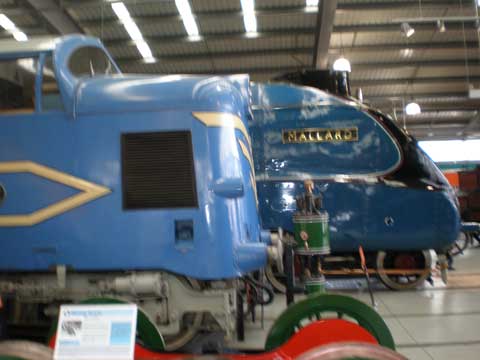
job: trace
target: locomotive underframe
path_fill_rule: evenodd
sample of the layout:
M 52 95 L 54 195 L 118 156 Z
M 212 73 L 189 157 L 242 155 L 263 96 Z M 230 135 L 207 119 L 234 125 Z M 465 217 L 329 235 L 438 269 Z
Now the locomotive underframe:
M 209 289 L 203 289 L 193 280 L 182 278 L 166 272 L 97 273 L 72 273 L 66 274 L 64 267 L 58 267 L 56 273 L 50 274 L 3 274 L 0 278 L 0 293 L 4 296 L 8 296 L 22 304 L 46 304 L 77 303 L 87 299 L 98 298 L 112 298 L 137 303 L 150 319 L 162 336 L 177 335 L 182 331 L 182 320 L 184 315 L 194 313 L 210 314 L 214 321 L 208 324 L 209 328 L 215 327 L 220 331 L 224 333 L 226 342 L 234 341 L 236 318 L 236 281 L 221 281 L 209 282 Z M 52 304 L 46 312 L 53 322 L 58 312 L 58 306 Z

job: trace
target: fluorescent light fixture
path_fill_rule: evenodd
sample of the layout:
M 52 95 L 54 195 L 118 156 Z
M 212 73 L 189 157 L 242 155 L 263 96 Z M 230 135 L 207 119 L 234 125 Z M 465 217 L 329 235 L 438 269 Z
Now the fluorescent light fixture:
M 309 12 L 316 12 L 318 10 L 319 0 L 306 0 L 306 11 Z
M 421 113 L 421 109 L 419 105 L 418 104 L 414 102 L 411 102 L 407 104 L 405 108 L 405 111 L 407 115 L 417 115 Z
M 200 39 L 198 27 L 195 20 L 188 0 L 175 0 L 175 3 L 179 13 L 180 13 L 185 29 L 189 36 L 193 40 L 198 40 Z
M 143 40 L 139 40 L 141 41 L 136 41 L 136 46 L 139 52 L 145 60 L 147 63 L 155 62 L 155 60 L 153 56 L 150 48 L 147 43 Z
M 20 42 L 25 41 L 29 40 L 28 39 L 27 35 L 24 32 L 20 31 L 15 31 L 14 33 L 13 31 L 13 36 L 16 40 Z
M 146 62 L 149 63 L 155 62 L 156 60 L 153 56 L 150 48 L 146 41 L 145 41 L 141 32 L 137 25 L 131 17 L 130 13 L 126 7 L 123 2 L 115 2 L 111 4 L 112 9 L 122 23 L 130 38 L 134 41 L 137 48 L 139 52 Z
M 437 25 L 436 23 L 437 29 L 438 31 L 442 33 L 446 32 L 446 28 L 445 23 L 443 20 L 437 20 Z
M 132 20 L 129 12 L 123 2 L 114 2 L 116 3 L 112 3 L 111 6 L 113 10 L 119 19 L 123 22 L 130 21 Z
M 443 162 L 480 161 L 480 139 L 473 140 L 456 140 L 434 141 L 420 141 L 419 144 L 422 149 L 436 162 Z
M 131 20 L 123 23 L 123 24 L 127 32 L 133 41 L 141 41 L 143 40 L 143 36 L 140 31 L 138 27 L 134 21 L 130 19 Z
M 4 28 L 5 30 L 10 31 L 15 30 L 16 28 L 15 24 L 5 15 L 4 14 L 0 14 L 0 26 Z
M 334 71 L 351 72 L 351 65 L 348 59 L 344 58 L 345 57 L 341 57 L 334 61 L 333 68 Z
M 254 0 L 241 0 L 245 30 L 248 37 L 248 34 L 256 34 L 257 32 L 257 22 L 255 14 L 255 9 Z
M 6 31 L 10 32 L 17 41 L 27 41 L 28 39 L 27 35 L 19 29 L 16 26 L 6 15 L 2 14 L 0 14 L 0 26 L 4 28 Z
M 410 26 L 407 22 L 403 22 L 400 27 L 403 35 L 408 38 L 412 36 L 415 32 L 414 28 Z

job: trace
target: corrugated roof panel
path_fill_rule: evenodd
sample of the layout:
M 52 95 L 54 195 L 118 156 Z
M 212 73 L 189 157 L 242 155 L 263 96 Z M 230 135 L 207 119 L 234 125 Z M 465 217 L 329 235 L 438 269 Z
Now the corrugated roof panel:
M 141 57 L 136 47 L 134 46 L 127 46 L 123 45 L 125 46 L 119 46 L 109 47 L 107 48 L 109 52 L 114 58 L 114 59 L 121 58 L 133 58 L 140 59 Z
M 300 35 L 296 36 L 292 35 L 286 35 L 255 38 L 238 38 L 226 40 L 212 40 L 208 41 L 208 48 L 213 52 L 238 51 L 252 51 L 266 49 L 266 50 L 273 49 L 312 48 L 312 52 L 313 54 L 314 38 L 313 34 L 311 35 Z
M 10 20 L 13 21 L 18 28 L 27 27 L 29 27 L 42 26 L 42 22 L 39 18 L 35 16 L 33 12 L 30 12 L 26 10 L 20 15 L 18 13 L 14 15 L 9 15 L 7 14 Z M 20 8 L 19 8 L 22 12 L 24 10 Z M 1 6 L 0 8 L 0 13 L 1 11 Z M 3 28 L 0 29 L 3 30 Z
M 88 6 L 80 6 L 68 7 L 68 12 L 72 17 L 78 21 L 85 21 L 96 20 L 101 21 L 102 18 L 111 19 L 117 18 L 112 9 L 110 3 L 104 2 L 97 5 L 93 5 L 89 4 Z
M 305 0 L 256 0 L 255 3 L 257 8 L 265 8 L 286 7 L 296 7 L 296 6 L 300 7 L 305 6 Z
M 193 12 L 199 11 L 203 12 L 224 11 L 240 11 L 241 9 L 240 1 L 222 0 L 202 0 L 200 1 L 192 1 L 190 2 Z
M 144 37 L 153 36 L 185 36 L 189 35 L 186 32 L 182 22 L 180 21 L 174 21 L 154 22 L 150 21 L 145 23 L 139 22 L 138 25 Z
M 357 71 L 354 67 L 350 77 L 352 84 L 354 84 L 358 81 L 365 80 L 384 79 L 388 79 L 409 78 L 414 76 L 415 72 L 415 68 L 411 67 L 390 69 L 387 69 L 379 67 L 380 68 L 368 70 L 359 70 Z
M 174 1 L 161 1 L 141 2 L 132 4 L 127 3 L 126 5 L 132 17 L 136 17 L 145 16 L 151 17 L 155 15 L 169 15 L 173 14 L 177 15 L 178 11 Z
M 465 66 L 461 65 L 454 67 L 450 66 L 440 67 L 422 67 L 418 69 L 417 77 L 427 77 L 459 77 L 466 76 L 467 72 Z M 469 76 L 480 76 L 480 67 L 476 66 L 471 66 L 468 70 Z
M 296 13 L 294 14 L 290 14 L 268 15 L 257 16 L 258 26 L 259 30 L 267 30 L 290 29 L 305 29 L 305 28 L 314 30 L 317 22 L 317 18 L 316 14 L 308 13 Z
M 217 59 L 214 59 L 215 67 L 218 70 L 240 69 L 259 68 L 277 68 L 297 66 L 300 68 L 310 65 L 312 61 L 312 57 L 309 55 L 298 55 L 294 56 L 288 55 L 269 55 L 265 56 L 237 57 Z
M 467 88 L 465 83 L 456 83 L 440 84 L 434 83 L 436 84 L 406 84 L 384 85 L 375 85 L 361 86 L 366 99 L 369 96 L 381 96 L 394 94 L 394 95 L 404 97 L 408 99 L 415 96 L 415 94 L 424 94 L 428 93 L 435 94 L 443 94 L 447 95 L 453 93 L 462 92 L 466 92 Z
M 124 39 L 125 41 L 129 41 L 130 37 L 122 25 L 118 24 L 119 25 L 104 27 L 105 28 L 99 27 L 86 27 L 84 28 L 90 35 L 98 37 L 104 41 L 115 40 L 119 40 Z
M 458 6 L 445 7 L 444 5 L 440 6 L 422 6 L 422 12 L 418 6 L 412 6 L 406 5 L 401 9 L 396 8 L 385 10 L 366 9 L 350 11 L 351 10 L 337 10 L 335 17 L 335 25 L 348 25 L 371 24 L 380 24 L 389 23 L 393 21 L 398 21 L 398 19 L 408 18 L 431 17 L 435 18 L 449 16 L 473 16 L 471 9 L 469 7 L 465 7 L 463 13 Z
M 15 5 L 16 1 L 17 0 L 0 0 L 0 6 L 11 6 Z
M 331 35 L 330 42 L 330 48 L 334 47 L 335 48 L 347 48 L 353 46 L 355 38 L 356 38 L 356 33 L 351 32 L 347 32 L 337 33 L 333 32 Z
M 240 32 L 240 33 L 245 31 L 242 17 L 230 18 L 225 20 L 217 17 L 213 18 L 204 18 L 200 17 L 197 22 L 199 29 L 202 34 L 230 33 Z

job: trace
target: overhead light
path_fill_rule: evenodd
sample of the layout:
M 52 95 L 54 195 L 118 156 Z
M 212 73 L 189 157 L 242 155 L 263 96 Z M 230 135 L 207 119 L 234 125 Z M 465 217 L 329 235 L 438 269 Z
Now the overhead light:
M 401 32 L 402 32 L 404 36 L 408 38 L 412 36 L 415 32 L 414 28 L 410 26 L 407 22 L 403 22 L 400 27 L 401 27 Z
M 314 12 L 318 11 L 319 0 L 306 0 L 306 11 L 309 12 Z
M 16 28 L 15 24 L 5 15 L 4 14 L 0 14 L 0 26 L 2 26 L 5 30 L 10 31 L 15 30 Z
M 188 0 L 175 0 L 175 4 L 182 19 L 185 29 L 189 36 L 191 40 L 198 40 L 200 39 L 198 27 L 195 20 Z
M 19 29 L 16 26 L 6 15 L 2 14 L 0 14 L 0 26 L 4 28 L 6 31 L 10 32 L 15 39 L 15 40 L 20 41 L 27 41 L 28 39 L 27 35 Z
M 15 39 L 16 40 L 20 42 L 25 41 L 29 40 L 28 39 L 27 35 L 24 32 L 20 31 L 15 31 L 14 33 L 13 31 L 13 36 Z
M 405 108 L 405 111 L 407 115 L 417 115 L 421 113 L 421 110 L 420 105 L 414 102 L 411 102 L 407 104 Z
M 409 48 L 406 48 L 401 50 L 401 55 L 406 58 L 408 58 L 412 56 L 413 54 L 413 49 Z
M 443 20 L 437 20 L 436 26 L 437 24 L 437 30 L 442 33 L 446 32 L 446 28 L 445 23 Z
M 343 57 L 339 57 L 333 64 L 333 69 L 334 71 L 351 72 L 351 65 L 348 59 L 347 59 Z
M 157 61 L 153 56 L 150 48 L 146 41 L 145 41 L 141 32 L 134 20 L 132 19 L 128 10 L 123 2 L 115 2 L 111 4 L 112 9 L 122 23 L 130 38 L 134 41 L 137 48 L 139 52 L 145 61 L 145 62 L 150 63 Z
M 136 42 L 136 46 L 139 52 L 146 61 L 147 62 L 154 62 L 155 59 L 154 59 L 150 48 L 147 43 L 143 40 L 141 40 Z
M 249 37 L 258 35 L 257 34 L 257 20 L 255 14 L 255 9 L 254 0 L 241 0 L 241 4 L 243 13 L 243 17 L 245 29 L 246 32 Z
M 479 6 L 480 8 L 480 0 L 477 0 L 476 2 L 478 7 Z

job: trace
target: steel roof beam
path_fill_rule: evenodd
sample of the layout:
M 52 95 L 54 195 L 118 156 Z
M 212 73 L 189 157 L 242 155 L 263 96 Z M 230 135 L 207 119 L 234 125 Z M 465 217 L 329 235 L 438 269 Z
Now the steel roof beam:
M 356 63 L 351 60 L 353 71 L 357 71 L 373 69 L 390 69 L 406 67 L 465 67 L 465 59 L 458 59 L 456 60 L 414 60 L 395 62 L 376 62 L 374 63 L 370 62 Z M 195 63 L 195 59 L 192 60 L 188 57 L 172 57 L 168 60 L 172 62 L 176 62 L 181 60 L 191 62 L 193 66 Z M 141 59 L 136 58 L 131 60 L 122 60 L 121 63 L 125 65 L 132 65 L 136 63 L 143 63 Z M 469 68 L 480 66 L 480 59 L 472 57 L 469 61 Z M 307 66 L 299 65 L 295 68 L 310 68 Z M 155 42 L 149 42 L 153 48 Z M 106 44 L 111 46 L 110 41 Z M 161 54 L 157 55 L 161 58 Z M 370 80 L 365 80 L 363 81 L 367 82 Z M 288 54 L 284 55 L 288 57 Z M 250 70 L 247 67 L 246 70 Z M 355 80 L 351 81 L 355 83 Z M 383 81 L 382 79 L 377 81 Z
M 402 10 L 409 7 L 418 8 L 418 0 L 404 0 L 396 2 L 387 1 L 363 2 L 350 2 L 340 1 L 337 7 L 338 10 L 354 11 L 363 10 L 393 10 L 397 9 Z M 110 6 L 103 0 L 63 0 L 62 2 L 66 7 L 74 9 L 77 8 L 89 7 Z M 256 7 L 256 15 L 262 13 L 269 14 L 273 14 L 277 11 L 284 11 L 288 10 L 293 11 L 305 12 L 305 6 L 280 6 L 273 7 Z M 241 14 L 240 2 L 238 2 L 236 9 L 225 9 L 202 11 L 198 11 L 193 7 L 193 11 L 197 17 L 204 16 L 216 16 L 220 14 Z M 422 0 L 422 8 L 440 7 L 449 6 L 454 6 L 458 7 L 458 0 Z M 157 3 L 159 0 L 122 0 L 127 5 L 137 5 Z M 177 15 L 174 12 L 166 15 Z
M 315 33 L 315 28 L 309 27 L 303 27 L 294 29 L 280 29 L 259 31 L 256 38 L 266 38 L 282 36 L 302 35 L 313 36 Z M 365 26 L 346 26 L 334 27 L 333 32 L 338 32 L 375 31 L 384 32 L 391 31 L 400 32 L 399 26 L 383 25 L 367 25 Z M 227 33 L 202 33 L 202 41 L 208 41 L 223 40 L 227 41 L 233 39 L 246 39 L 255 40 L 246 36 L 245 32 L 229 32 Z M 146 39 L 150 42 L 157 42 L 159 46 L 163 43 L 191 42 L 188 36 L 183 35 L 155 36 L 147 36 Z M 129 44 L 134 45 L 126 38 L 124 39 L 119 39 L 103 40 L 107 46 L 124 46 Z M 410 44 L 391 44 L 386 46 L 387 49 L 396 48 L 416 48 L 415 42 Z M 373 51 L 375 45 L 358 46 L 359 49 L 368 49 Z M 438 43 L 431 43 L 432 48 L 442 48 Z M 466 44 L 470 47 L 477 47 L 473 41 Z M 346 47 L 346 51 L 355 51 L 356 47 L 350 48 Z M 377 50 L 382 48 L 382 45 L 378 44 Z M 453 46 L 453 42 L 448 42 L 449 46 Z M 425 27 L 432 31 L 432 26 Z M 475 25 L 471 24 L 473 30 Z M 458 47 L 462 44 L 458 42 Z M 335 47 L 334 49 L 339 49 L 339 47 Z
M 447 60 L 411 60 L 405 61 L 383 62 L 368 62 L 356 63 L 351 60 L 352 66 L 353 71 L 365 70 L 370 69 L 387 69 L 407 67 L 415 67 L 419 66 L 424 67 L 465 67 L 465 59 L 459 59 Z M 475 66 L 480 66 L 480 60 L 476 57 L 472 57 L 468 59 L 468 63 L 469 67 Z
M 215 74 L 228 74 L 251 73 L 266 73 L 270 74 L 287 72 L 299 70 L 305 68 L 301 66 L 267 66 L 265 67 L 255 67 L 251 68 L 245 67 L 240 67 L 220 69 L 215 69 Z M 130 62 L 118 65 L 123 69 L 126 69 L 143 64 L 146 65 L 146 71 L 149 73 L 163 73 L 153 64 L 147 64 L 141 61 L 136 61 L 134 62 Z M 195 63 L 192 63 L 192 67 L 187 69 L 170 72 L 168 74 L 205 74 L 204 70 L 196 68 Z M 170 61 L 168 64 L 171 65 Z
M 420 43 L 410 42 L 410 40 L 408 44 L 404 42 L 400 43 L 384 43 L 368 45 L 356 45 L 352 47 L 344 46 L 345 47 L 337 46 L 331 46 L 330 49 L 334 51 L 338 50 L 347 53 L 363 52 L 391 50 L 402 50 L 406 49 L 421 50 L 440 49 L 451 50 L 464 50 L 464 46 L 463 42 L 455 41 Z M 466 48 L 478 49 L 478 41 L 466 41 Z
M 239 57 L 266 56 L 285 55 L 283 56 L 302 55 L 311 55 L 312 47 L 296 47 L 292 48 L 268 49 L 262 50 L 240 51 L 214 52 L 208 53 L 175 54 L 169 55 L 168 54 L 164 55 L 160 53 L 155 56 L 161 61 L 170 61 L 175 62 L 188 60 L 188 61 L 192 60 L 196 61 L 211 60 L 213 56 L 216 59 L 226 59 L 233 58 L 238 59 Z M 127 63 L 130 61 L 135 61 L 140 59 L 135 53 L 133 56 L 115 57 L 116 63 Z
M 400 26 L 401 22 L 388 22 L 390 23 L 367 24 L 343 25 L 338 25 L 334 26 L 333 33 L 365 32 L 400 32 Z M 429 23 L 420 23 L 413 26 L 416 31 L 429 31 L 436 30 L 436 25 Z M 458 22 L 451 22 L 445 21 L 445 24 L 449 31 L 454 31 L 452 30 L 460 31 L 463 29 L 462 24 Z M 473 18 L 465 22 L 465 29 L 470 30 L 476 30 L 475 23 Z
M 248 37 L 245 32 L 236 32 L 217 34 L 202 34 L 202 41 L 227 40 L 236 40 L 249 39 L 251 41 L 257 38 L 267 38 L 281 36 L 304 35 L 313 36 L 313 28 L 309 28 L 273 30 L 265 31 L 260 31 L 255 38 Z M 180 42 L 191 43 L 192 41 L 188 36 L 182 35 L 173 35 L 169 36 L 146 36 L 144 37 L 150 46 L 160 46 L 165 43 L 172 44 Z M 113 39 L 109 40 L 107 39 L 103 41 L 106 46 L 136 46 L 133 42 L 126 39 Z
M 33 8 L 60 34 L 83 33 L 83 31 L 61 7 L 53 0 L 25 0 Z
M 421 84 L 435 84 L 439 83 L 460 82 L 467 82 L 467 78 L 466 76 L 456 76 L 446 77 L 443 76 L 439 77 L 425 77 L 405 78 L 383 79 L 365 79 L 359 80 L 351 79 L 352 85 L 357 86 L 371 86 L 384 85 Z M 476 82 L 480 82 L 480 76 L 470 76 L 468 79 L 470 81 Z
M 312 67 L 316 69 L 326 69 L 328 65 L 328 53 L 331 35 L 334 23 L 335 13 L 337 6 L 337 0 L 321 0 L 319 4 L 317 19 L 317 24 L 315 36 L 315 42 Z

